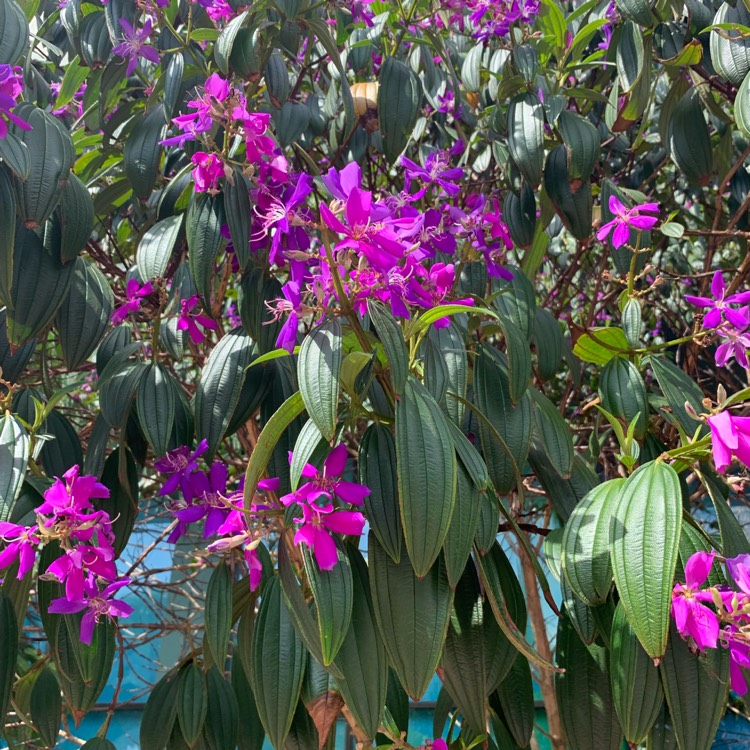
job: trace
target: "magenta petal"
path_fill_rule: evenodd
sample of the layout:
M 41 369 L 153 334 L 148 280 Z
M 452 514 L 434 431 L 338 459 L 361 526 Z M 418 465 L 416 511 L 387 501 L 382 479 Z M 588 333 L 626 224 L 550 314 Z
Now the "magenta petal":
M 342 481 L 337 483 L 335 492 L 338 497 L 348 503 L 356 505 L 361 505 L 365 497 L 371 495 L 371 490 L 367 487 L 363 485 L 355 483 Z
M 322 523 L 328 529 L 337 533 L 355 535 L 357 536 L 361 534 L 365 524 L 364 516 L 360 513 L 355 511 L 336 511 L 336 512 L 323 518 Z
M 85 613 L 81 620 L 80 641 L 90 646 L 93 637 L 93 633 L 96 622 L 95 614 L 90 610 Z
M 615 195 L 611 195 L 609 199 L 609 209 L 612 214 L 618 215 L 622 215 L 626 211 L 625 207 Z
M 612 244 L 614 248 L 618 248 L 627 243 L 630 233 L 629 227 L 624 223 L 618 223 L 612 235 Z
M 685 566 L 686 585 L 691 588 L 696 588 L 701 586 L 707 578 L 713 564 L 715 553 L 711 552 L 699 551 L 692 555 Z
M 713 307 L 715 303 L 713 299 L 704 297 L 689 295 L 685 295 L 684 299 L 694 306 L 703 307 Z
M 718 307 L 713 307 L 706 315 L 703 321 L 703 328 L 709 329 L 714 328 L 720 325 L 721 321 L 721 311 Z
M 336 546 L 332 537 L 322 530 L 316 528 L 315 535 L 315 542 L 313 551 L 320 570 L 332 570 L 336 565 L 338 561 L 338 556 Z
M 726 291 L 726 285 L 724 281 L 722 272 L 717 269 L 712 279 L 711 289 L 713 295 L 717 300 L 722 299 Z
M 342 443 L 332 450 L 324 462 L 324 475 L 328 478 L 340 476 L 344 470 L 348 455 L 346 446 Z

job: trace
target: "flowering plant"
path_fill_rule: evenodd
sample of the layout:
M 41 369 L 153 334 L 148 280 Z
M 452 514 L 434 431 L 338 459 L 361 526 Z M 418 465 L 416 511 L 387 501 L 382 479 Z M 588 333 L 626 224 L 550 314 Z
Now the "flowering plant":
M 94 744 L 115 740 L 117 708 L 145 702 L 139 740 L 145 750 L 173 747 L 320 747 L 334 742 L 336 721 L 345 722 L 361 747 L 460 749 L 534 746 L 535 694 L 544 704 L 550 745 L 588 750 L 671 741 L 679 747 L 710 748 L 732 691 L 746 692 L 748 544 L 738 505 L 750 466 L 748 228 L 750 89 L 744 4 L 709 6 L 548 0 L 266 1 L 0 0 L 0 717 L 9 746 L 48 747 L 90 739 L 88 713 L 104 694 L 110 703 Z M 409 728 L 406 700 L 422 698 L 432 682 L 439 687 L 433 734 Z

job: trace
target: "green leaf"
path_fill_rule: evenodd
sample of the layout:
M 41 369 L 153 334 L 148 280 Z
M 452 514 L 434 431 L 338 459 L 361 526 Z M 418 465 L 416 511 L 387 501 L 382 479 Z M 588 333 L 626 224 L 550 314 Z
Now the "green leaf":
M 674 415 L 687 434 L 692 435 L 699 427 L 699 423 L 685 410 L 685 402 L 689 403 L 698 414 L 704 409 L 702 402 L 703 394 L 699 386 L 682 370 L 670 360 L 653 354 L 648 360 L 654 375 Z M 701 432 L 705 430 L 705 426 L 700 425 Z
M 214 58 L 221 72 L 227 77 L 229 70 L 229 61 L 236 37 L 247 19 L 249 11 L 245 10 L 230 21 L 222 30 L 214 46 Z
M 513 266 L 506 266 L 507 270 L 512 274 L 512 279 L 508 280 L 501 278 L 493 279 L 492 289 L 494 295 L 493 304 L 497 311 L 511 321 L 524 336 L 527 342 L 531 340 L 534 328 L 534 322 L 537 310 L 534 289 L 529 279 L 521 269 Z
M 319 632 L 324 666 L 329 666 L 335 658 L 346 636 L 351 621 L 353 601 L 353 588 L 352 573 L 348 558 L 340 542 L 337 546 L 337 562 L 332 570 L 321 570 L 313 554 L 305 544 L 302 550 L 302 555 L 307 576 L 316 606 Z
M 394 392 L 398 395 L 402 392 L 409 372 L 408 355 L 401 326 L 385 307 L 374 301 L 368 299 L 368 313 L 382 343 L 390 364 L 391 374 L 391 380 Z
M 688 643 L 681 638 L 673 624 L 670 630 L 669 644 L 659 667 L 673 730 L 680 750 L 709 750 L 713 745 L 718 725 L 725 710 L 729 686 L 729 650 L 722 648 L 710 649 L 699 655 L 692 652 Z
M 416 75 L 402 62 L 391 56 L 386 56 L 381 66 L 380 73 L 377 108 L 384 153 L 389 163 L 394 163 L 406 146 L 418 117 L 422 97 L 421 84 Z
M 622 605 L 617 605 L 612 623 L 610 661 L 610 674 L 613 703 L 627 741 L 632 744 L 637 744 L 644 740 L 655 721 L 663 702 L 663 692 L 658 670 L 643 649 L 628 622 Z
M 225 335 L 213 349 L 203 367 L 195 398 L 195 408 L 196 434 L 199 439 L 205 438 L 208 442 L 208 456 L 214 455 L 225 434 L 233 413 L 238 404 L 247 368 L 251 361 L 253 346 L 252 339 L 239 328 Z
M 238 750 L 261 750 L 265 736 L 265 732 L 258 716 L 255 698 L 240 658 L 232 658 L 231 673 L 232 686 L 238 703 L 242 708 L 242 714 L 238 729 L 237 746 Z
M 568 166 L 568 175 L 571 180 L 588 180 L 593 172 L 595 166 L 600 154 L 600 140 L 598 131 L 590 121 L 569 110 L 564 110 L 558 119 L 557 126 L 564 144 L 569 151 Z
M 149 197 L 156 181 L 163 147 L 159 144 L 164 135 L 165 125 L 165 112 L 163 104 L 158 104 L 148 112 L 137 117 L 135 124 L 129 134 L 123 150 L 123 161 L 125 172 L 136 196 L 142 199 Z
M 110 322 L 110 318 L 114 308 L 114 298 L 107 279 L 92 262 L 79 258 L 76 262 L 68 294 L 61 306 L 57 316 L 57 323 L 64 362 L 69 370 L 74 370 L 87 360 L 103 337 Z
M 142 378 L 148 368 L 146 363 L 139 361 L 128 363 L 104 382 L 99 391 L 100 411 L 111 427 L 118 428 L 125 426 L 130 409 Z
M 15 135 L 9 132 L 6 137 L 0 140 L 0 161 L 4 162 L 11 171 L 18 179 L 23 180 L 28 179 L 30 171 L 30 158 L 27 145 Z
M 305 104 L 301 102 L 288 101 L 283 104 L 281 108 L 273 111 L 273 116 L 277 137 L 282 148 L 285 148 L 298 140 L 303 134 L 307 128 L 310 122 L 311 112 L 309 107 Z
M 579 638 L 568 617 L 560 618 L 557 636 L 557 664 L 566 671 L 555 674 L 555 689 L 562 723 L 568 744 L 572 748 L 596 748 L 600 750 L 619 750 L 622 744 L 622 733 L 614 708 L 607 665 L 607 650 L 598 645 L 585 646 Z
M 561 413 L 547 397 L 535 388 L 530 388 L 529 392 L 534 403 L 534 424 L 543 449 L 555 470 L 561 477 L 566 478 L 571 474 L 575 455 L 571 431 Z
M 673 161 L 691 184 L 705 185 L 710 180 L 713 170 L 713 161 L 709 130 L 705 120 L 698 93 L 693 87 L 682 97 L 676 106 L 669 120 L 668 133 L 668 150 Z
M 250 257 L 249 245 L 250 239 L 252 208 L 249 193 L 249 185 L 241 170 L 235 168 L 232 178 L 225 181 L 223 193 L 224 197 L 224 208 L 232 242 L 241 270 L 246 267 Z
M 498 320 L 503 332 L 508 363 L 509 392 L 513 405 L 518 404 L 527 389 L 532 373 L 531 357 L 527 341 L 517 326 L 510 320 L 503 315 L 499 315 Z
M 523 747 L 528 746 L 533 732 L 535 715 L 534 696 L 530 666 L 528 660 L 519 655 L 513 662 L 509 671 L 498 687 L 496 692 L 506 724 L 518 746 Z
M 536 94 L 528 92 L 515 97 L 511 102 L 508 109 L 508 146 L 512 157 L 522 175 L 531 187 L 537 187 L 541 181 L 544 162 L 544 109 Z
M 750 72 L 750 41 L 747 36 L 747 29 L 750 25 L 750 11 L 744 2 L 739 2 L 734 7 L 728 3 L 722 3 L 713 20 L 712 28 L 709 38 L 711 61 L 718 74 L 729 81 L 735 86 L 739 86 Z
M 341 325 L 339 319 L 333 319 L 318 326 L 305 337 L 300 350 L 297 367 L 299 386 L 309 416 L 315 423 L 326 440 L 332 441 L 336 432 L 340 378 L 343 348 Z
M 278 579 L 274 577 L 265 586 L 253 634 L 252 647 L 252 672 L 250 676 L 260 718 L 273 747 L 281 748 L 289 732 L 300 693 L 305 670 L 306 652 L 295 630 L 286 607 L 283 603 Z
M 26 472 L 29 455 L 29 438 L 25 429 L 15 417 L 8 412 L 0 418 L 0 521 L 9 521 L 15 502 L 21 489 Z
M 138 480 L 138 471 L 131 452 L 125 447 L 117 447 L 104 462 L 101 481 L 110 491 L 110 497 L 95 500 L 96 508 L 107 512 L 112 520 L 112 529 L 115 538 L 114 547 L 115 556 L 119 557 L 126 547 L 138 514 L 139 487 Z
M 12 303 L 8 306 L 6 322 L 8 339 L 12 345 L 19 345 L 37 336 L 53 319 L 68 293 L 73 276 L 74 264 L 62 265 L 59 260 L 46 251 L 38 237 L 34 232 L 18 224 L 16 230 L 13 269 Z
M 211 289 L 215 274 L 216 257 L 222 242 L 221 227 L 224 222 L 223 200 L 221 195 L 215 196 L 208 193 L 198 193 L 193 196 L 188 207 L 186 221 L 186 232 L 189 254 L 189 267 L 196 288 L 206 306 L 211 298 Z
M 593 328 L 590 333 L 581 335 L 574 345 L 573 352 L 582 361 L 603 365 L 618 355 L 629 352 L 630 346 L 623 330 L 617 327 Z
M 0 591 L 0 722 L 4 725 L 10 702 L 14 680 L 19 646 L 19 629 L 16 615 L 12 600 L 5 592 Z
M 370 583 L 376 619 L 390 662 L 407 693 L 415 700 L 421 698 L 430 682 L 440 659 L 453 601 L 453 593 L 448 583 L 444 565 L 440 558 L 421 580 L 414 573 L 411 562 L 405 553 L 398 564 L 389 557 L 371 532 L 368 542 Z
M 653 659 L 661 657 L 666 649 L 670 616 L 671 596 L 681 528 L 682 504 L 678 475 L 672 467 L 660 461 L 652 461 L 642 466 L 627 479 L 621 490 L 620 497 L 613 511 L 611 557 L 615 582 L 629 622 L 648 655 Z M 654 519 L 659 519 L 658 529 L 654 527 Z
M 479 348 L 474 364 L 474 398 L 477 410 L 481 448 L 494 486 L 499 495 L 506 494 L 517 485 L 519 478 L 519 468 L 525 464 L 531 435 L 531 403 L 528 397 L 523 398 L 515 408 L 511 400 L 508 376 L 498 352 L 491 347 L 483 345 Z
M 136 262 L 142 278 L 147 280 L 164 277 L 175 246 L 182 230 L 183 214 L 179 214 L 164 219 L 151 226 L 144 234 L 139 243 L 136 255 Z
M 384 549 L 395 562 L 400 562 L 402 543 L 402 530 L 398 489 L 396 449 L 392 431 L 381 424 L 373 424 L 367 428 L 360 443 L 358 464 L 360 482 L 372 490 L 370 495 L 364 498 L 364 506 L 371 529 Z
M 621 92 L 626 95 L 633 89 L 643 73 L 644 57 L 644 45 L 642 31 L 631 21 L 626 21 L 621 28 L 616 53 L 617 68 L 620 80 Z
M 610 543 L 612 516 L 625 479 L 612 479 L 591 489 L 574 509 L 564 527 L 560 560 L 561 570 L 575 594 L 589 606 L 596 606 L 604 603 L 608 598 L 612 585 L 613 574 L 610 559 Z
M 444 553 L 447 576 L 451 587 L 455 589 L 467 565 L 478 525 L 481 508 L 481 495 L 463 465 L 458 465 L 456 502 L 449 529 L 444 542 Z
M 258 440 L 249 460 L 245 475 L 244 502 L 247 507 L 253 502 L 258 483 L 266 469 L 278 441 L 289 426 L 305 409 L 303 400 L 300 392 L 295 392 L 284 402 L 267 422 L 260 434 Z
M 341 694 L 360 727 L 369 739 L 373 739 L 382 721 L 388 682 L 388 663 L 384 645 L 376 625 L 376 616 L 371 597 L 368 575 L 368 568 L 361 554 L 350 546 L 348 550 L 352 574 L 353 590 L 352 622 L 336 657 L 336 663 L 343 675 L 336 680 Z
M 48 666 L 43 666 L 33 684 L 30 701 L 30 716 L 46 747 L 55 748 L 57 744 L 62 714 L 62 697 L 59 683 L 52 669 Z
M 523 599 L 518 582 L 507 558 L 496 541 L 485 556 L 476 555 L 478 570 L 481 582 L 489 601 L 495 618 L 503 633 L 521 654 L 540 667 L 554 669 L 553 665 L 542 657 L 529 643 L 523 634 L 525 627 L 525 610 L 521 610 L 524 616 L 522 620 L 519 616 L 520 607 L 514 600 Z
M 57 411 L 52 411 L 47 415 L 44 430 L 51 438 L 43 443 L 39 457 L 48 476 L 62 476 L 71 466 L 83 464 L 83 456 L 80 439 L 75 428 L 67 418 Z
M 201 668 L 191 661 L 180 670 L 178 679 L 179 683 L 177 707 L 177 717 L 181 731 L 186 743 L 191 747 L 195 745 L 202 731 L 208 709 L 208 694 L 205 674 Z
M 402 396 L 396 404 L 395 429 L 395 440 L 398 476 L 399 500 L 406 547 L 417 576 L 425 576 L 437 558 L 448 531 L 455 503 L 456 485 L 456 458 L 447 420 L 439 406 L 421 384 L 412 377 L 408 377 Z
M 547 157 L 544 170 L 544 189 L 565 226 L 575 238 L 581 240 L 590 236 L 593 222 L 593 200 L 590 180 L 571 180 L 570 154 L 567 148 L 561 145 L 551 150 Z M 540 258 L 533 263 L 537 268 Z
M 55 108 L 63 108 L 71 101 L 91 71 L 88 67 L 80 65 L 80 58 L 76 55 L 65 67 L 65 72 L 55 103 Z
M 144 435 L 153 449 L 156 457 L 161 457 L 167 452 L 168 446 L 174 423 L 176 407 L 174 386 L 171 382 L 172 376 L 160 363 L 150 363 L 142 376 L 138 389 L 136 401 L 136 407 L 139 421 Z
M 485 650 L 488 645 L 485 632 L 484 618 L 487 614 L 494 621 L 493 615 L 484 608 L 482 594 L 474 565 L 468 564 L 457 587 L 441 661 L 445 686 L 456 703 L 464 718 L 474 732 L 480 734 L 486 731 L 488 702 L 486 670 L 492 655 Z
M 209 580 L 206 591 L 205 618 L 205 640 L 215 665 L 223 666 L 227 657 L 230 634 L 232 623 L 232 574 L 228 565 L 222 561 L 214 569 Z
M 298 488 L 304 466 L 309 463 L 318 464 L 324 460 L 330 451 L 330 445 L 326 442 L 317 426 L 312 420 L 308 420 L 298 435 L 294 448 L 293 455 L 290 465 L 290 481 L 293 492 Z
M 14 0 L 0 0 L 0 64 L 15 65 L 27 49 L 29 44 L 29 27 L 22 9 Z
M 16 228 L 17 200 L 13 185 L 13 180 L 9 171 L 3 167 L 0 167 L 0 302 L 7 305 L 12 303 L 13 266 Z
M 615 416 L 624 419 L 627 425 L 637 418 L 635 429 L 635 438 L 642 439 L 648 430 L 648 399 L 645 384 L 637 367 L 627 359 L 618 356 L 611 359 L 604 367 L 600 377 L 599 388 L 603 408 Z
M 224 678 L 218 667 L 214 665 L 208 672 L 207 677 L 208 699 L 208 709 L 204 727 L 204 736 L 207 742 L 209 750 L 225 750 L 225 748 L 235 748 L 238 736 L 240 719 L 238 702 L 232 687 Z
M 161 750 L 168 745 L 169 739 L 177 718 L 178 696 L 180 682 L 177 671 L 170 671 L 162 677 L 154 687 L 149 695 L 142 717 L 140 729 L 140 747 L 144 750 Z

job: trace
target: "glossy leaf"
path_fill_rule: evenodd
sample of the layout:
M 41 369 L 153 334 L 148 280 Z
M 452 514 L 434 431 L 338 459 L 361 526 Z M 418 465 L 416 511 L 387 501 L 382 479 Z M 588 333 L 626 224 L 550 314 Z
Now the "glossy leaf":
M 124 147 L 123 156 L 125 172 L 136 196 L 142 199 L 147 198 L 151 193 L 158 174 L 162 148 L 160 144 L 165 128 L 165 116 L 163 104 L 159 104 L 140 117 L 130 132 Z
M 438 664 L 446 635 L 453 598 L 453 593 L 448 583 L 443 562 L 440 558 L 422 579 L 417 578 L 407 555 L 403 553 L 399 563 L 395 563 L 380 545 L 374 535 L 370 534 L 368 543 L 370 584 L 377 625 L 382 637 L 389 660 L 406 692 L 416 701 L 424 694 Z
M 202 732 L 208 709 L 208 692 L 205 674 L 201 668 L 192 661 L 181 669 L 178 676 L 179 684 L 177 706 L 177 717 L 182 734 L 187 744 L 193 746 Z
M 331 320 L 315 328 L 305 339 L 300 349 L 297 367 L 299 385 L 307 412 L 326 440 L 331 441 L 334 437 L 336 430 L 339 388 L 343 348 L 341 325 L 338 320 Z
M 681 493 L 677 474 L 672 467 L 660 461 L 653 461 L 643 465 L 626 480 L 613 512 L 611 547 L 611 558 L 615 581 L 628 621 L 651 659 L 660 658 L 666 650 L 674 572 L 678 554 L 682 511 Z M 660 519 L 658 527 L 653 522 L 654 518 Z
M 393 163 L 404 149 L 416 122 L 422 97 L 421 86 L 418 78 L 405 64 L 393 57 L 387 56 L 381 65 L 377 105 L 379 121 L 385 156 L 389 162 Z
M 419 382 L 411 377 L 406 380 L 403 394 L 396 406 L 395 442 L 398 477 L 398 492 L 406 549 L 417 576 L 421 577 L 427 574 L 438 556 L 448 531 L 455 504 L 456 486 L 456 457 L 446 418 L 439 406 Z
M 147 280 L 164 276 L 182 228 L 183 222 L 183 214 L 165 218 L 155 224 L 146 231 L 140 241 L 136 256 L 136 261 L 142 278 Z

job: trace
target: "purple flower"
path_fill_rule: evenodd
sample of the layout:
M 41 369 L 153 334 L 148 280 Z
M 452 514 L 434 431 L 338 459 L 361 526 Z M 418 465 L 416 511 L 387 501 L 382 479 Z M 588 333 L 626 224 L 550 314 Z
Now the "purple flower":
M 747 351 L 750 346 L 750 332 L 747 331 L 745 326 L 741 329 L 732 327 L 731 325 L 725 325 L 720 328 L 717 333 L 725 339 L 717 348 L 715 354 L 715 359 L 717 366 L 724 367 L 733 356 L 739 364 L 746 369 L 749 365 Z
M 109 489 L 98 481 L 97 477 L 89 475 L 80 476 L 80 468 L 76 464 L 63 475 L 64 482 L 57 476 L 53 484 L 44 494 L 44 502 L 34 510 L 37 514 L 46 515 L 57 515 L 69 512 L 78 512 L 92 509 L 91 498 L 108 498 L 110 494 Z
M 708 576 L 713 564 L 715 553 L 698 552 L 692 555 L 685 566 L 686 583 L 676 585 L 673 590 L 672 612 L 678 632 L 684 637 L 691 637 L 700 650 L 716 647 L 719 633 L 719 626 L 717 614 L 700 602 L 713 600 L 710 592 L 700 592 L 700 588 Z
M 193 313 L 192 310 L 198 305 L 199 299 L 196 294 L 187 300 L 181 300 L 181 310 L 177 325 L 178 330 L 187 330 L 194 343 L 199 344 L 203 342 L 205 338 L 204 332 L 200 330 L 199 326 L 205 329 L 216 330 L 217 326 L 216 322 L 203 315 Z
M 169 452 L 159 460 L 154 462 L 154 469 L 161 473 L 172 474 L 159 491 L 160 496 L 168 495 L 176 491 L 186 477 L 197 468 L 199 459 L 208 449 L 208 441 L 204 438 L 193 452 L 186 446 L 181 446 Z
M 302 504 L 313 503 L 320 507 L 329 507 L 334 496 L 350 504 L 361 505 L 371 491 L 366 486 L 356 483 L 345 481 L 340 478 L 345 468 L 348 454 L 345 444 L 340 444 L 330 452 L 323 465 L 322 473 L 310 464 L 306 464 L 302 471 L 302 476 L 310 480 L 298 488 L 296 492 L 291 493 L 280 498 L 281 502 L 287 506 L 295 502 Z
M 108 581 L 114 580 L 117 574 L 113 550 L 85 545 L 79 545 L 69 550 L 51 564 L 43 574 L 44 578 L 50 578 L 65 584 L 66 598 L 70 601 L 76 601 L 84 599 L 85 581 L 93 575 Z
M 719 473 L 724 473 L 734 456 L 746 465 L 750 465 L 750 417 L 736 417 L 727 412 L 721 412 L 707 419 L 711 431 L 713 455 L 716 469 Z
M 140 30 L 135 30 L 130 22 L 123 17 L 119 22 L 123 32 L 123 41 L 112 49 L 112 53 L 120 57 L 129 58 L 126 74 L 128 76 L 132 75 L 139 63 L 139 58 L 145 59 L 153 63 L 158 64 L 160 60 L 157 50 L 146 43 L 153 33 L 153 23 L 149 17 Z
M 30 130 L 31 126 L 25 121 L 13 114 L 11 110 L 15 107 L 18 98 L 23 90 L 22 68 L 0 63 L 0 138 L 5 138 L 8 133 L 8 127 L 5 118 L 23 130 Z
M 80 641 L 90 646 L 95 625 L 100 622 L 102 618 L 127 617 L 134 611 L 132 606 L 120 600 L 114 599 L 114 594 L 122 588 L 130 583 L 130 578 L 123 578 L 110 584 L 100 592 L 95 581 L 91 578 L 84 583 L 84 596 L 77 600 L 71 601 L 64 597 L 52 600 L 47 611 L 52 614 L 72 614 L 86 610 L 81 622 Z
M 283 299 L 279 298 L 270 303 L 265 303 L 273 315 L 271 322 L 280 319 L 282 315 L 287 314 L 287 317 L 277 336 L 276 347 L 286 349 L 291 355 L 296 344 L 299 323 L 298 310 L 301 305 L 301 294 L 299 282 L 289 281 L 282 287 Z
M 0 552 L 0 569 L 7 568 L 18 560 L 19 564 L 17 577 L 20 581 L 33 566 L 35 559 L 36 549 L 40 541 L 36 525 L 28 527 L 7 522 L 0 522 L 0 539 L 6 543 L 6 547 Z
M 379 221 L 372 221 L 372 196 L 370 192 L 353 187 L 346 202 L 345 211 L 347 225 L 343 224 L 324 202 L 320 206 L 320 214 L 325 225 L 346 238 L 335 245 L 338 251 L 349 247 L 359 254 L 364 255 L 371 266 L 381 270 L 387 270 L 396 265 L 406 250 L 406 245 L 396 233 L 386 223 Z
M 685 295 L 685 299 L 692 305 L 703 308 L 710 308 L 703 321 L 703 328 L 709 329 L 718 327 L 722 321 L 722 316 L 728 323 L 737 328 L 744 329 L 750 324 L 750 320 L 747 309 L 741 310 L 734 309 L 729 305 L 736 304 L 744 305 L 750 302 L 750 291 L 726 296 L 727 288 L 721 271 L 717 270 L 713 277 L 711 287 L 713 298 L 689 295 Z
M 144 297 L 150 295 L 154 290 L 150 281 L 142 285 L 137 279 L 132 278 L 127 282 L 126 289 L 126 302 L 122 305 L 115 309 L 111 317 L 113 325 L 118 325 L 122 324 L 129 314 L 134 313 L 139 311 Z
M 210 154 L 202 151 L 198 151 L 192 156 L 191 161 L 195 166 L 192 171 L 192 175 L 195 185 L 195 193 L 208 192 L 217 193 L 218 181 L 224 174 L 224 164 L 220 158 L 214 154 Z
M 442 152 L 433 152 L 428 155 L 424 168 L 402 155 L 400 165 L 405 167 L 405 175 L 408 191 L 411 180 L 416 180 L 422 183 L 424 187 L 415 194 L 413 198 L 421 198 L 426 192 L 428 186 L 433 184 L 443 189 L 447 195 L 453 197 L 459 194 L 462 188 L 454 182 L 464 178 L 464 169 L 448 167 L 448 159 L 446 154 Z
M 204 472 L 195 471 L 186 477 L 182 487 L 188 506 L 175 512 L 176 517 L 185 524 L 194 523 L 205 517 L 204 538 L 215 535 L 226 519 L 229 512 L 229 502 L 226 496 L 226 486 L 228 474 L 226 465 L 216 460 L 212 465 L 207 476 Z
M 655 213 L 659 211 L 658 203 L 647 203 L 627 209 L 614 194 L 609 200 L 609 210 L 616 217 L 603 225 L 597 232 L 597 240 L 604 241 L 612 231 L 611 243 L 614 248 L 618 248 L 625 244 L 628 240 L 631 228 L 640 231 L 647 231 L 653 228 L 658 221 L 658 217 L 644 215 L 644 213 Z
M 333 570 L 338 560 L 336 544 L 330 532 L 357 536 L 361 535 L 365 522 L 365 518 L 360 512 L 340 510 L 333 510 L 327 511 L 316 506 L 302 505 L 302 517 L 293 519 L 301 525 L 295 534 L 294 540 L 295 544 L 305 543 L 314 554 L 318 565 L 321 570 Z

